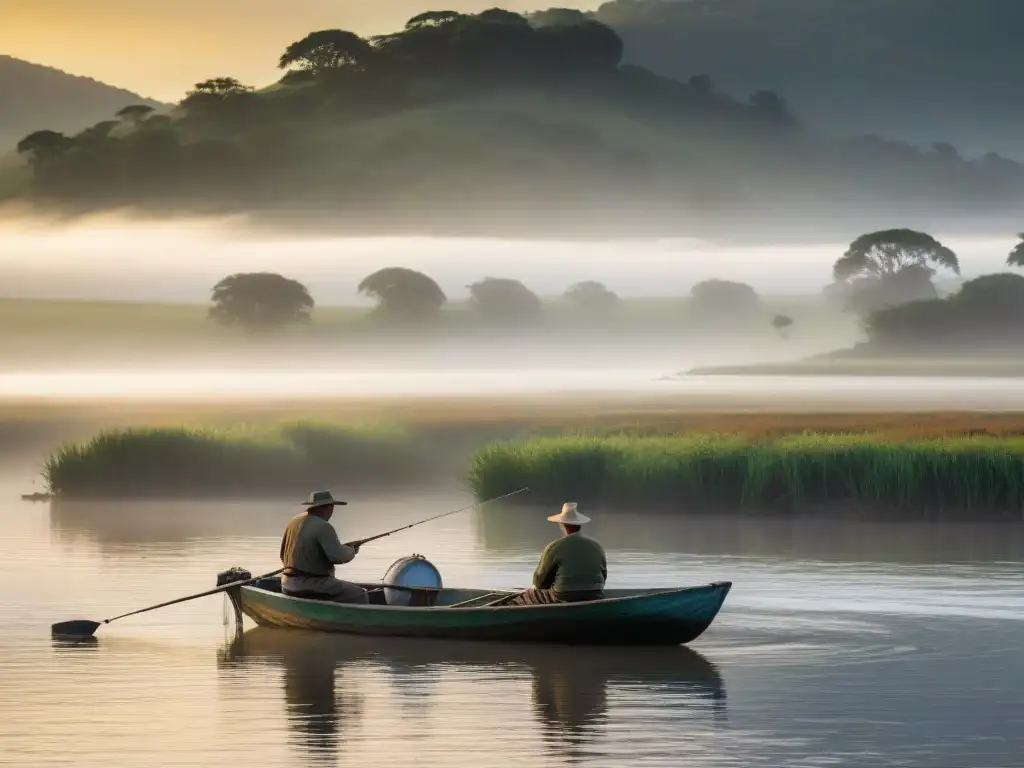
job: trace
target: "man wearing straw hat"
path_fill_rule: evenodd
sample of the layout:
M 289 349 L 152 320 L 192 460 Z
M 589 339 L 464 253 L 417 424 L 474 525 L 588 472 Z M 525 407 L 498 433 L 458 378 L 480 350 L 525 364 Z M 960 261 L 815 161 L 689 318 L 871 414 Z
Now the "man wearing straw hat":
M 282 592 L 289 596 L 349 603 L 368 603 L 367 591 L 355 584 L 334 578 L 335 565 L 349 563 L 359 551 L 358 545 L 342 544 L 329 522 L 335 505 L 346 505 L 347 502 L 335 500 L 330 490 L 313 492 L 304 503 L 308 511 L 293 518 L 287 526 L 281 543 L 280 556 L 285 569 L 282 576 Z
M 607 564 L 604 550 L 598 542 L 580 533 L 581 527 L 590 522 L 590 518 L 579 513 L 576 502 L 565 503 L 560 514 L 549 516 L 548 520 L 560 525 L 564 533 L 563 537 L 550 543 L 543 552 L 539 563 L 533 574 L 533 588 L 522 592 L 509 601 L 508 605 L 536 605 L 601 599 L 607 575 Z

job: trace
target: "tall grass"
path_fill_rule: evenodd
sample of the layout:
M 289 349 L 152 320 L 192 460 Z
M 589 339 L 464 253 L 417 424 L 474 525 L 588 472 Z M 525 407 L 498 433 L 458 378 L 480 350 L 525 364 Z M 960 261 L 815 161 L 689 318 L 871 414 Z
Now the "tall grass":
M 1024 438 L 972 437 L 896 440 L 877 435 L 841 435 L 809 432 L 797 435 L 760 439 L 747 436 L 695 435 L 668 437 L 557 437 L 488 444 L 473 457 L 468 479 L 475 493 L 482 498 L 496 496 L 528 484 L 535 499 L 557 504 L 567 500 L 602 501 L 681 506 L 714 504 L 738 507 L 786 507 L 853 500 L 867 505 L 927 509 L 981 509 L 1020 510 L 1024 499 Z
M 181 428 L 115 429 L 103 431 L 88 441 L 63 443 L 46 461 L 43 476 L 52 494 L 77 497 L 128 497 L 226 494 L 247 495 L 278 493 L 304 493 L 317 488 L 332 487 L 343 492 L 345 486 L 392 482 L 421 478 L 428 466 L 425 456 L 402 430 L 385 428 L 363 428 L 311 422 L 293 422 L 267 427 L 224 430 Z

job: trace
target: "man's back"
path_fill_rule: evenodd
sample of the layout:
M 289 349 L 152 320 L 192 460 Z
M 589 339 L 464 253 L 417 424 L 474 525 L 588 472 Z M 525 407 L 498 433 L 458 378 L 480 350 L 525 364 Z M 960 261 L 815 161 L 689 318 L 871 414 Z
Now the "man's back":
M 341 544 L 333 527 L 329 522 L 316 515 L 304 513 L 295 517 L 289 522 L 283 535 L 280 554 L 287 575 L 291 574 L 311 576 L 334 576 L 334 562 L 342 563 L 350 561 L 355 556 L 351 548 Z
M 553 589 L 556 594 L 597 591 L 603 590 L 607 574 L 606 555 L 600 543 L 577 532 L 565 536 L 550 543 L 545 549 L 534 575 L 534 586 L 541 589 Z

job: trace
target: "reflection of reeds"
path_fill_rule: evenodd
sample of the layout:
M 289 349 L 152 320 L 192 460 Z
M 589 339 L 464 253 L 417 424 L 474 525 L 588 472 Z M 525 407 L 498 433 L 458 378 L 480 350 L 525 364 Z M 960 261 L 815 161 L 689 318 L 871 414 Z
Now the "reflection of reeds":
M 480 497 L 492 497 L 528 484 L 535 500 L 556 503 L 569 499 L 588 501 L 611 499 L 654 504 L 720 504 L 735 507 L 787 506 L 852 500 L 875 506 L 1019 510 L 1024 500 L 1024 438 L 962 437 L 895 440 L 880 434 L 850 435 L 809 432 L 772 438 L 757 438 L 741 435 L 694 434 L 669 437 L 599 437 L 569 436 L 490 444 L 479 451 L 471 464 L 470 483 Z
M 291 492 L 338 483 L 388 482 L 423 477 L 425 462 L 422 453 L 403 431 L 384 428 L 362 428 L 310 422 L 295 422 L 268 427 L 227 430 L 188 428 L 119 429 L 103 431 L 88 441 L 63 443 L 45 462 L 44 476 L 51 492 L 64 496 L 133 496 L 199 494 Z

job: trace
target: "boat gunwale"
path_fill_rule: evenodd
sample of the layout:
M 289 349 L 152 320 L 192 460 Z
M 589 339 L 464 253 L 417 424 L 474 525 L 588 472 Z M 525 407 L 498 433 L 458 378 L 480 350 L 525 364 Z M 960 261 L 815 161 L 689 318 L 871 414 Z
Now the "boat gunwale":
M 482 611 L 490 612 L 506 610 L 550 608 L 579 608 L 596 605 L 604 605 L 677 594 L 692 591 L 725 588 L 727 594 L 734 584 L 730 581 L 719 581 L 696 586 L 673 588 L 630 595 L 575 602 L 521 605 L 473 606 L 457 609 L 460 613 Z M 410 612 L 433 612 L 446 609 L 454 609 L 454 606 L 445 605 L 435 606 L 406 606 L 353 603 L 348 603 L 310 598 L 300 598 L 260 588 L 252 584 L 240 586 L 241 591 L 248 590 L 303 604 L 316 604 L 349 609 L 370 610 L 392 610 Z M 495 593 L 506 592 L 506 596 L 519 593 L 515 591 L 495 590 Z M 442 591 L 459 591 L 463 588 L 442 588 Z M 481 597 L 487 595 L 487 591 L 482 591 Z

